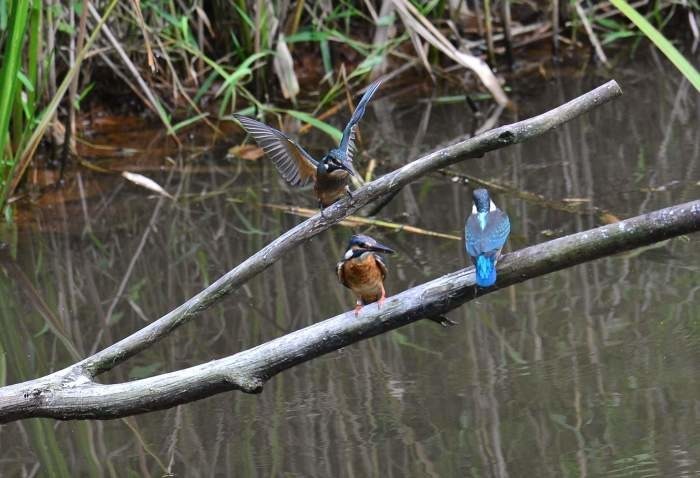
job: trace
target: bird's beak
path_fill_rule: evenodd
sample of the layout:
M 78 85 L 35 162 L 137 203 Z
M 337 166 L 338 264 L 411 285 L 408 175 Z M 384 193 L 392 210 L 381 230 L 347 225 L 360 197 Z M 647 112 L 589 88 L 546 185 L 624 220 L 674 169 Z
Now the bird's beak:
M 343 162 L 340 162 L 340 167 L 344 170 L 348 172 L 351 176 L 355 176 L 355 174 L 351 165 L 351 164 L 345 161 L 341 161 Z
M 386 246 L 379 243 L 377 243 L 369 248 L 370 251 L 377 252 L 391 254 L 395 253 L 396 252 L 392 249 Z

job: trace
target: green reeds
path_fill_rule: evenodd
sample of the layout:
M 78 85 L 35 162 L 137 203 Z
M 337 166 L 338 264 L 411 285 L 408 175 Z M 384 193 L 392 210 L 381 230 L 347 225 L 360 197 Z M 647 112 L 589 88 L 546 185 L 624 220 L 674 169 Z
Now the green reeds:
M 0 73 L 0 121 L 0 194 L 3 198 L 6 193 L 8 174 L 14 167 L 13 143 L 19 139 L 14 136 L 18 129 L 11 126 L 11 118 L 16 121 L 16 115 L 12 116 L 17 103 L 19 82 L 18 77 L 21 66 L 21 57 L 29 11 L 29 0 L 20 0 L 11 7 L 9 25 L 9 32 L 3 54 L 3 64 Z M 0 201 L 0 210 L 4 204 L 4 201 Z
M 21 134 L 21 138 L 15 139 L 17 144 L 8 145 L 7 141 L 0 143 L 2 154 L 2 166 L 0 168 L 0 210 L 5 212 L 5 216 L 10 217 L 5 208 L 9 197 L 17 187 L 51 121 L 55 114 L 62 99 L 74 77 L 78 73 L 84 58 L 97 37 L 108 16 L 117 4 L 118 0 L 112 0 L 82 49 L 75 58 L 75 63 L 67 72 L 62 82 L 48 106 L 26 124 Z M 10 42 L 17 51 L 10 51 L 10 55 L 17 54 L 16 65 L 7 66 L 10 62 L 4 62 L 0 83 L 3 88 L 7 87 L 14 91 L 19 83 L 13 79 L 12 73 L 6 73 L 5 69 L 15 71 L 14 78 L 20 74 L 19 63 L 19 56 L 24 44 L 23 36 L 28 12 L 28 1 L 24 0 L 19 2 L 14 13 L 21 14 L 20 8 L 24 3 L 24 21 L 21 25 L 21 33 L 18 32 L 16 41 L 14 26 Z M 14 105 L 11 100 L 14 95 L 9 95 L 9 100 L 2 96 L 3 100 L 0 104 L 0 114 L 4 113 L 9 116 Z M 7 138 L 8 134 L 9 119 L 4 123 L 0 123 L 0 137 Z M 1 107 L 7 103 L 7 112 Z M 24 101 L 24 97 L 20 97 L 19 101 Z M 30 45 L 34 43 L 30 39 Z
M 647 19 L 640 14 L 625 0 L 611 0 L 611 3 L 617 8 L 645 34 L 655 45 L 676 67 L 695 88 L 700 92 L 700 74 L 662 33 L 651 25 Z
M 321 110 L 333 111 L 339 95 L 350 89 L 342 79 L 365 82 L 363 78 L 380 70 L 376 67 L 392 62 L 404 64 L 388 75 L 394 76 L 420 62 L 432 78 L 447 73 L 444 67 L 452 62 L 472 70 L 497 103 L 510 104 L 499 79 L 483 61 L 487 55 L 494 69 L 501 60 L 502 52 L 519 55 L 523 46 L 559 33 L 558 25 L 549 33 L 537 24 L 525 24 L 515 11 L 510 13 L 509 2 L 476 1 L 471 9 L 455 10 L 455 19 L 475 17 L 476 30 L 463 28 L 459 22 L 443 23 L 450 14 L 445 2 L 389 1 L 394 14 L 388 15 L 384 2 L 340 2 L 325 10 L 313 2 L 295 0 L 288 5 L 258 0 L 223 0 L 218 2 L 159 0 L 111 3 L 99 19 L 94 7 L 107 6 L 107 2 L 89 2 L 92 37 L 73 62 L 66 59 L 66 45 L 77 33 L 68 20 L 71 11 L 64 2 L 53 2 L 50 8 L 38 0 L 17 0 L 0 4 L 0 211 L 11 217 L 6 206 L 61 104 L 65 90 L 57 86 L 56 70 L 74 78 L 91 43 L 98 47 L 92 64 L 105 64 L 155 112 L 172 135 L 201 120 L 215 128 L 211 118 L 226 119 L 230 113 L 285 112 L 337 139 L 339 131 L 316 117 Z M 610 1 L 663 51 L 696 88 L 700 89 L 700 76 L 666 38 L 624 0 Z M 631 36 L 641 37 L 627 22 L 610 18 L 619 14 L 607 1 L 585 8 L 585 17 L 603 28 L 602 44 Z M 289 78 L 288 85 L 319 80 L 312 94 L 319 94 L 316 106 L 298 107 L 293 94 L 281 105 L 270 65 L 284 55 L 285 67 L 273 70 L 280 79 Z M 662 16 L 658 13 L 670 4 L 657 4 L 651 17 L 658 29 L 683 7 L 675 6 Z M 110 21 L 107 37 L 93 38 L 113 7 L 119 10 Z M 393 25 L 395 33 L 371 37 L 371 32 Z M 502 4 L 501 22 L 494 16 L 493 9 Z M 559 20 L 559 2 L 553 2 L 555 20 Z M 75 97 L 76 83 L 68 96 Z M 403 48 L 410 41 L 414 49 Z

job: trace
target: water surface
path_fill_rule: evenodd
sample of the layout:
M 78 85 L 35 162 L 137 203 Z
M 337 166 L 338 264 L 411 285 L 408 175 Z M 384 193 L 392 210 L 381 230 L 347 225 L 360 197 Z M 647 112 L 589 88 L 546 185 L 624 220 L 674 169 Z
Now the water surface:
M 449 314 L 458 325 L 446 330 L 430 322 L 416 323 L 296 367 L 272 379 L 259 396 L 231 392 L 161 412 L 105 422 L 22 421 L 0 427 L 0 468 L 8 475 L 160 476 L 168 470 L 180 476 L 686 476 L 700 473 L 700 311 L 697 237 L 691 236 L 562 271 L 485 296 Z M 158 199 L 117 177 L 108 179 L 86 171 L 31 209 L 17 236 L 14 262 L 5 257 L 0 292 L 0 377 L 10 384 L 54 371 L 132 332 L 175 307 L 302 219 L 264 207 L 261 203 L 315 206 L 310 192 L 289 191 L 268 162 L 228 159 L 202 141 L 191 154 L 178 156 L 161 148 L 162 131 L 133 131 L 142 159 L 130 162 L 130 169 L 149 175 L 188 200 L 156 208 Z M 695 199 L 700 195 L 700 100 L 663 59 L 651 57 L 633 70 L 620 68 L 615 76 L 625 92 L 624 97 L 533 141 L 459 164 L 454 171 L 558 200 L 582 200 L 586 211 L 599 208 L 622 218 Z M 107 382 L 145 376 L 222 358 L 353 307 L 352 294 L 336 283 L 334 268 L 353 229 L 337 226 L 316 237 L 158 345 L 99 378 Z M 464 102 L 447 105 L 384 93 L 370 108 L 362 128 L 364 158 L 357 163 L 363 173 L 369 157 L 377 159 L 379 175 L 481 126 L 491 113 L 486 103 L 476 117 Z M 379 217 L 458 236 L 470 207 L 471 185 L 437 173 L 405 188 Z M 390 260 L 389 294 L 465 266 L 461 242 L 375 228 L 360 228 L 400 252 Z M 506 194 L 495 194 L 495 200 L 512 217 L 511 249 L 600 225 L 599 214 L 567 212 Z M 541 113 L 609 79 L 589 73 L 513 84 L 520 112 L 501 114 L 498 125 Z M 314 133 L 301 142 L 327 148 L 327 139 Z

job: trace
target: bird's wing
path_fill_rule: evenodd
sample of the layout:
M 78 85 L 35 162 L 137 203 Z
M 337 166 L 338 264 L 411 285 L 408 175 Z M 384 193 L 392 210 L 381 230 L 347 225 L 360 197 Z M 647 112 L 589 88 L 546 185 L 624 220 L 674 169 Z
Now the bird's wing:
M 498 209 L 487 214 L 485 229 L 481 230 L 476 214 L 469 216 L 465 225 L 466 246 L 467 252 L 470 257 L 476 257 L 483 254 L 496 254 L 504 245 L 508 237 L 510 230 L 510 224 L 509 219 L 506 213 Z
M 482 239 L 482 247 L 485 253 L 492 252 L 498 254 L 503 247 L 510 233 L 510 222 L 507 214 L 498 208 L 497 210 L 488 213 L 486 225 Z
M 481 232 L 477 218 L 478 217 L 474 214 L 468 217 L 465 227 L 465 244 L 468 255 L 472 258 L 477 257 L 480 253 L 480 243 L 479 239 Z
M 349 288 L 349 286 L 345 280 L 344 273 L 344 261 L 339 261 L 336 268 L 337 277 L 341 284 L 348 288 Z
M 378 254 L 374 254 L 374 259 L 375 257 L 376 262 L 380 269 L 382 277 L 382 281 L 384 281 L 388 271 L 386 265 L 382 256 Z
M 360 121 L 364 114 L 366 106 L 382 82 L 379 79 L 369 86 L 357 106 L 350 120 L 347 124 L 343 132 L 343 135 L 340 143 L 338 149 L 348 161 L 352 161 L 356 149 L 355 140 L 358 122 Z
M 317 161 L 310 156 L 306 151 L 281 132 L 254 119 L 240 115 L 233 115 L 254 139 L 258 145 L 275 165 L 283 179 L 291 186 L 300 187 L 308 184 L 310 180 L 315 180 L 316 175 Z

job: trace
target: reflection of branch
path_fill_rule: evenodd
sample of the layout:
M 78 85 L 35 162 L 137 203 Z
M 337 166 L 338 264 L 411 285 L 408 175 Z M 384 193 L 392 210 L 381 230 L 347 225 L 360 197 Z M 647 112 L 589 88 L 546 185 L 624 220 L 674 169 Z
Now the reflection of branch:
M 479 289 L 474 286 L 474 269 L 470 267 L 446 275 L 388 298 L 381 308 L 376 305 L 366 306 L 358 318 L 348 312 L 228 357 L 185 369 L 131 382 L 107 385 L 98 384 L 76 373 L 75 367 L 32 381 L 0 388 L 0 423 L 30 417 L 49 417 L 62 419 L 113 418 L 170 407 L 230 390 L 259 393 L 265 381 L 286 369 L 359 341 L 414 322 L 424 317 L 438 315 L 454 309 L 475 298 L 499 289 Z M 502 288 L 558 270 L 684 234 L 700 231 L 700 200 L 697 200 L 529 247 L 504 256 L 498 265 L 498 288 Z
M 532 118 L 491 130 L 483 134 L 432 152 L 354 191 L 352 200 L 345 198 L 316 215 L 286 232 L 182 305 L 137 332 L 59 373 L 63 375 L 83 376 L 87 380 L 110 369 L 165 337 L 178 327 L 184 324 L 277 261 L 285 254 L 382 195 L 394 191 L 415 180 L 433 171 L 456 163 L 467 158 L 481 157 L 487 152 L 539 136 L 621 95 L 621 91 L 615 80 L 609 82 L 554 109 Z
M 9 277 L 17 284 L 18 290 L 22 292 L 28 301 L 39 314 L 52 332 L 62 343 L 73 359 L 78 359 L 81 355 L 76 348 L 70 338 L 70 333 L 66 330 L 64 325 L 45 301 L 25 272 L 14 260 L 7 249 L 0 242 L 0 273 L 4 272 Z

